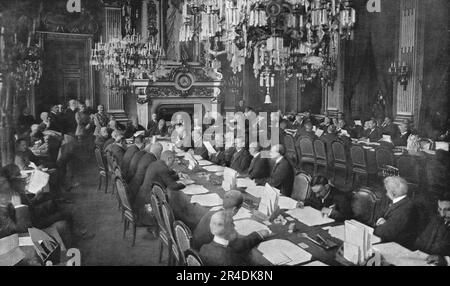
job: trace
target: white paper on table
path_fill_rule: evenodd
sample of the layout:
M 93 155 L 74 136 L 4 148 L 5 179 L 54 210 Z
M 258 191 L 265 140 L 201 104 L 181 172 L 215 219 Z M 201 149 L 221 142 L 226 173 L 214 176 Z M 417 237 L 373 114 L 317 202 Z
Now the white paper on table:
M 188 195 L 197 195 L 202 194 L 209 193 L 209 190 L 205 188 L 201 185 L 192 184 L 187 186 L 183 189 L 181 189 L 182 192 Z
M 330 266 L 322 262 L 318 261 L 313 261 L 313 262 L 303 265 L 304 266 Z
M 49 174 L 46 173 L 39 170 L 35 170 L 31 176 L 30 179 L 27 189 L 28 193 L 36 194 L 40 191 L 48 184 L 49 178 Z
M 318 137 L 321 137 L 324 132 L 322 129 L 318 129 L 315 131 L 315 135 Z
M 382 135 L 382 140 L 379 141 L 392 142 L 391 140 L 391 136 L 389 135 Z
M 242 206 L 239 210 L 233 217 L 234 220 L 249 219 L 253 216 L 252 215 L 251 211 L 243 207 Z
M 177 181 L 180 183 L 186 186 L 194 184 L 195 182 L 194 180 L 186 178 L 181 178 Z
M 216 154 L 217 152 L 213 147 L 209 141 L 204 141 L 203 143 L 209 154 Z
M 14 234 L 0 239 L 0 266 L 13 266 L 20 262 L 25 257 L 25 253 L 19 248 L 19 239 L 18 234 Z
M 217 176 L 223 176 L 224 175 L 223 171 L 221 172 L 215 172 L 214 174 Z
M 356 126 L 362 126 L 362 124 L 361 120 L 355 120 L 354 122 Z
M 198 163 L 199 166 L 205 166 L 212 165 L 213 163 L 207 160 L 199 160 Z
M 280 195 L 278 204 L 281 210 L 282 209 L 289 209 L 287 210 L 295 209 L 297 206 L 297 201 L 291 198 L 285 196 L 281 196 Z
M 253 187 L 249 187 L 244 191 L 247 193 L 257 198 L 261 197 L 264 191 L 265 187 L 266 186 L 251 186 Z
M 235 170 L 226 167 L 224 170 L 223 177 L 222 188 L 226 191 L 228 191 L 236 187 L 237 172 Z
M 260 231 L 263 230 L 267 230 L 271 232 L 269 228 L 265 225 L 261 223 L 251 219 L 243 219 L 241 220 L 236 220 L 234 223 L 236 232 L 241 235 L 246 236 L 254 232 Z
M 291 242 L 287 240 L 279 239 L 274 239 L 272 240 L 265 241 L 259 244 L 258 249 L 268 261 L 275 265 L 294 265 L 311 261 L 312 255 L 306 251 Z
M 436 141 L 435 144 L 435 149 L 437 150 L 441 149 L 439 150 L 449 151 L 449 144 L 448 142 L 440 141 Z
M 426 259 L 428 255 L 420 251 L 411 251 L 402 246 L 398 244 L 393 242 L 388 243 L 380 244 L 374 246 L 374 250 L 378 251 L 382 256 L 386 262 L 393 265 L 402 266 L 430 266 L 432 265 L 427 263 Z
M 331 236 L 343 241 L 345 240 L 345 225 L 340 225 L 336 226 L 331 226 L 323 228 L 324 230 L 328 230 L 328 231 Z M 381 241 L 381 240 L 378 236 L 372 235 L 371 243 L 374 244 L 380 243 Z
M 324 217 L 321 212 L 309 206 L 305 206 L 304 208 L 296 208 L 292 210 L 285 212 L 301 222 L 309 226 L 313 226 L 326 224 L 329 223 L 334 222 L 334 220 L 328 217 Z
M 134 133 L 134 137 L 137 137 L 141 135 L 145 135 L 145 131 L 141 130 L 142 131 L 138 131 Z
M 241 187 L 246 188 L 255 187 L 256 185 L 255 181 L 249 178 L 237 178 L 237 187 L 239 188 Z
M 25 236 L 27 237 L 19 237 L 19 246 L 34 246 L 34 244 L 30 236 Z
M 274 188 L 267 183 L 266 183 L 265 187 L 263 193 L 262 191 L 261 200 L 258 209 L 258 211 L 270 217 L 274 213 L 278 206 L 279 202 L 280 192 L 278 189 Z
M 214 172 L 214 173 L 218 172 L 222 172 L 224 171 L 224 167 L 222 166 L 215 165 L 212 165 L 208 166 L 203 166 L 202 168 L 209 172 Z
M 209 193 L 211 194 L 194 195 L 191 199 L 191 203 L 197 203 L 203 206 L 209 207 L 218 206 L 223 204 L 223 201 L 218 194 L 214 193 Z

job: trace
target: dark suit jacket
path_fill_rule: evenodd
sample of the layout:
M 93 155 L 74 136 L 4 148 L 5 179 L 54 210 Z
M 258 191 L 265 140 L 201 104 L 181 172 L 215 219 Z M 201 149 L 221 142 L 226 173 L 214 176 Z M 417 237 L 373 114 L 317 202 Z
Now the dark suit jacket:
M 376 142 L 382 138 L 383 131 L 382 130 L 380 127 L 376 126 L 373 130 L 365 130 L 364 133 L 364 137 L 368 138 L 370 141 L 371 142 Z
M 320 210 L 325 207 L 328 208 L 333 205 L 334 205 L 333 211 L 331 213 L 329 217 L 337 221 L 343 221 L 352 217 L 351 202 L 351 198 L 346 194 L 340 191 L 333 187 L 331 187 L 330 192 L 327 197 L 323 200 L 317 197 L 315 193 L 312 192 L 310 197 L 305 200 L 305 205 L 310 206 L 316 209 Z
M 248 170 L 248 174 L 251 179 L 262 179 L 266 178 L 270 176 L 270 168 L 269 159 L 267 158 L 261 158 L 261 154 L 258 154 L 257 156 L 253 158 L 251 162 Z
M 107 139 L 105 143 L 103 145 L 103 150 L 104 150 L 111 144 L 115 142 L 116 141 L 112 138 L 108 138 L 110 139 Z
M 407 146 L 407 142 L 408 138 L 411 133 L 412 132 L 408 131 L 406 133 L 402 135 L 399 132 L 396 137 L 392 138 L 392 141 L 395 146 Z
M 147 152 L 142 150 L 134 154 L 130 162 L 129 167 L 126 174 L 125 179 L 127 182 L 131 181 L 131 180 L 136 172 L 139 162 L 144 155 L 148 153 Z
M 143 155 L 139 161 L 136 171 L 134 175 L 129 183 L 129 191 L 131 199 L 133 202 L 135 196 L 138 192 L 142 184 L 149 165 L 153 162 L 157 160 L 157 159 L 154 154 L 150 153 L 144 152 L 147 153 Z M 134 174 L 128 174 L 131 176 Z
M 396 242 L 406 247 L 411 248 L 416 238 L 417 230 L 417 224 L 419 220 L 419 213 L 414 203 L 410 198 L 406 197 L 400 201 L 390 206 L 389 207 L 383 217 L 387 221 L 383 224 L 375 227 L 374 234 L 380 237 L 383 242 L 389 242 L 391 241 Z
M 72 111 L 71 109 L 67 109 L 65 112 L 64 117 L 64 133 L 69 134 L 75 134 L 78 125 L 74 115 L 76 114 L 78 110 Z
M 147 134 L 148 132 L 149 136 L 153 136 L 155 131 L 156 130 L 158 126 L 158 122 L 151 120 L 150 120 L 147 125 Z
M 225 166 L 230 167 L 233 156 L 236 151 L 237 150 L 233 147 L 231 147 L 225 150 L 223 156 L 224 154 L 224 160 Z
M 113 156 L 116 160 L 117 164 L 120 166 L 122 162 L 125 151 L 122 145 L 115 143 L 111 144 L 105 148 L 109 149 Z
M 49 130 L 53 130 L 58 132 L 62 132 L 63 130 L 62 123 L 60 118 L 61 117 L 56 114 L 51 112 L 50 111 L 49 116 L 51 124 L 50 125 Z
M 415 248 L 426 253 L 431 255 L 450 256 L 450 224 L 446 225 L 443 219 L 439 216 L 435 215 L 428 224 L 422 233 L 420 234 L 415 243 Z
M 239 173 L 246 173 L 250 165 L 252 158 L 252 157 L 249 152 L 249 151 L 244 148 L 239 151 L 240 152 L 235 152 L 232 157 L 230 164 L 230 167 Z
M 139 148 L 135 145 L 133 145 L 129 147 L 126 150 L 122 160 L 121 167 L 122 174 L 124 177 L 125 178 L 128 173 L 128 170 L 130 166 L 131 161 L 135 153 L 139 152 Z
M 294 173 L 293 169 L 291 165 L 287 159 L 283 157 L 279 163 L 273 166 L 271 172 L 270 177 L 262 180 L 256 180 L 257 185 L 263 185 L 268 182 L 272 187 L 279 189 L 282 195 L 290 197 L 292 193 L 293 184 L 294 180 Z
M 217 150 L 217 153 L 211 155 L 209 159 L 212 163 L 217 164 L 215 165 L 225 166 L 226 163 L 225 158 L 225 152 L 226 151 L 218 149 L 220 150 Z
M 382 128 L 383 134 L 391 136 L 391 139 L 396 137 L 398 136 L 400 132 L 398 126 L 394 123 L 392 123 L 383 127 Z
M 203 143 L 201 147 L 194 147 L 194 154 L 197 155 L 201 156 L 203 160 L 208 160 L 208 152 L 205 146 L 204 147 Z

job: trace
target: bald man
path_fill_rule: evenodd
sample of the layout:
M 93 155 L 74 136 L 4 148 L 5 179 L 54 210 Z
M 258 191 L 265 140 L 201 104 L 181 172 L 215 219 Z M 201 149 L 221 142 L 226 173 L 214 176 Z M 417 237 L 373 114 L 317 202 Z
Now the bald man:
M 402 178 L 393 176 L 384 179 L 384 184 L 387 196 L 392 202 L 384 215 L 377 220 L 374 233 L 381 238 L 383 242 L 396 242 L 408 248 L 412 247 L 416 238 L 417 232 L 417 223 L 419 220 L 419 215 L 418 210 L 413 201 L 407 196 L 408 190 L 407 182 Z

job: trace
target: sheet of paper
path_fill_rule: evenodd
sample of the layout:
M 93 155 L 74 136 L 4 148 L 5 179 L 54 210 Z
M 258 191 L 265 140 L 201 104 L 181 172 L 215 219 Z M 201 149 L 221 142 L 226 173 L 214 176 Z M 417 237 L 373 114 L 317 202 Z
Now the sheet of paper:
M 204 141 L 203 143 L 209 154 L 216 154 L 217 152 L 209 141 Z
M 27 187 L 27 190 L 29 193 L 36 194 L 40 191 L 48 184 L 49 178 L 49 174 L 46 173 L 39 170 L 35 170 L 35 171 L 31 176 L 30 181 Z
M 261 223 L 251 219 L 244 219 L 240 220 L 236 220 L 234 223 L 235 225 L 235 230 L 236 230 L 238 234 L 245 236 L 257 231 L 263 230 L 267 230 L 270 231 L 270 229 L 265 225 Z
M 240 188 L 246 188 L 255 187 L 256 185 L 255 181 L 249 178 L 237 178 L 237 187 Z
M 209 193 L 211 194 L 194 195 L 191 199 L 191 203 L 197 203 L 203 206 L 209 207 L 218 206 L 223 204 L 223 201 L 218 194 L 214 193 Z
M 323 217 L 322 213 L 319 211 L 311 207 L 307 206 L 303 208 L 298 208 L 291 210 L 287 211 L 286 213 L 290 215 L 296 219 L 309 226 L 313 226 L 326 224 L 329 223 L 334 222 L 334 220 L 330 218 L 326 217 Z
M 382 135 L 382 141 L 389 142 L 391 142 L 391 136 L 389 135 Z
M 311 260 L 312 256 L 311 254 L 289 241 L 281 239 L 275 239 L 261 242 L 257 249 L 261 252 L 266 259 L 275 265 L 294 265 L 307 262 Z
M 205 188 L 202 185 L 192 184 L 185 187 L 185 188 L 181 190 L 184 193 L 188 195 L 196 195 L 209 193 L 209 190 Z
M 264 191 L 265 187 L 266 186 L 251 186 L 253 187 L 249 187 L 244 191 L 247 193 L 257 198 L 261 197 Z
M 208 166 L 213 164 L 213 163 L 207 160 L 199 160 L 198 163 L 199 166 Z
M 315 135 L 318 137 L 323 136 L 321 135 L 325 132 L 321 129 L 317 129 L 315 132 Z
M 346 240 L 345 239 L 345 226 L 343 225 L 339 225 L 337 226 L 332 226 L 324 228 L 323 229 L 328 231 L 330 235 L 342 241 Z M 375 244 L 380 243 L 381 241 L 381 240 L 378 236 L 372 235 L 372 240 L 371 238 L 372 245 Z
M 212 165 L 208 166 L 203 166 L 202 168 L 209 172 L 214 172 L 214 173 L 218 172 L 222 172 L 224 171 L 224 167 L 222 166 L 215 165 Z
M 251 211 L 243 207 L 242 206 L 239 210 L 233 217 L 234 220 L 249 219 L 253 216 L 252 215 Z
M 330 266 L 322 262 L 318 261 L 313 261 L 313 262 L 302 265 L 305 266 Z
M 354 264 L 357 265 L 361 260 L 360 248 L 357 246 L 347 242 L 345 240 L 343 245 L 344 247 L 344 253 L 343 255 L 345 259 Z
M 440 141 L 436 141 L 435 144 L 435 149 L 437 150 L 441 149 L 439 150 L 449 151 L 449 144 L 448 142 Z
M 177 181 L 180 183 L 186 186 L 191 185 L 195 183 L 195 181 L 187 178 L 181 178 Z
M 354 122 L 356 126 L 362 126 L 362 121 L 360 120 L 355 120 Z
M 203 160 L 203 157 L 199 155 L 193 155 L 194 159 L 199 160 Z
M 278 189 L 271 187 L 267 182 L 264 189 L 262 193 L 261 198 L 260 205 L 259 203 L 258 211 L 270 217 L 275 211 L 277 209 L 279 202 L 280 192 Z
M 426 261 L 427 254 L 419 251 L 413 252 L 398 244 L 393 242 L 385 243 L 376 245 L 372 248 L 380 253 L 386 262 L 393 265 L 400 266 L 431 266 Z
M 24 252 L 19 248 L 19 239 L 18 234 L 14 234 L 0 239 L 0 266 L 13 266 L 20 262 L 25 256 Z
M 281 196 L 280 195 L 278 204 L 281 210 L 282 209 L 289 209 L 287 210 L 295 209 L 297 206 L 297 201 L 291 198 L 283 196 Z
M 19 246 L 34 246 L 34 244 L 30 236 L 27 236 L 23 237 L 19 237 Z
M 142 131 L 138 131 L 134 133 L 134 137 L 137 137 L 141 135 L 144 136 L 145 135 L 145 131 L 141 130 Z

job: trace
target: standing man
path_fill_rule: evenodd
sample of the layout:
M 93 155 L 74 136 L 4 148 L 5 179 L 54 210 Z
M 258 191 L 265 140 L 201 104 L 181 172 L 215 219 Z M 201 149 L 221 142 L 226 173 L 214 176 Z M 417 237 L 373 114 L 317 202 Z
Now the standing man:
M 147 125 L 147 132 L 148 136 L 152 136 L 155 135 L 157 127 L 158 127 L 158 123 L 157 116 L 155 113 L 153 113 L 150 120 Z
M 77 104 L 77 100 L 73 99 L 69 101 L 69 106 L 64 115 L 64 133 L 71 136 L 75 138 L 75 134 L 78 126 L 78 124 L 76 120 L 76 114 L 78 111 Z

